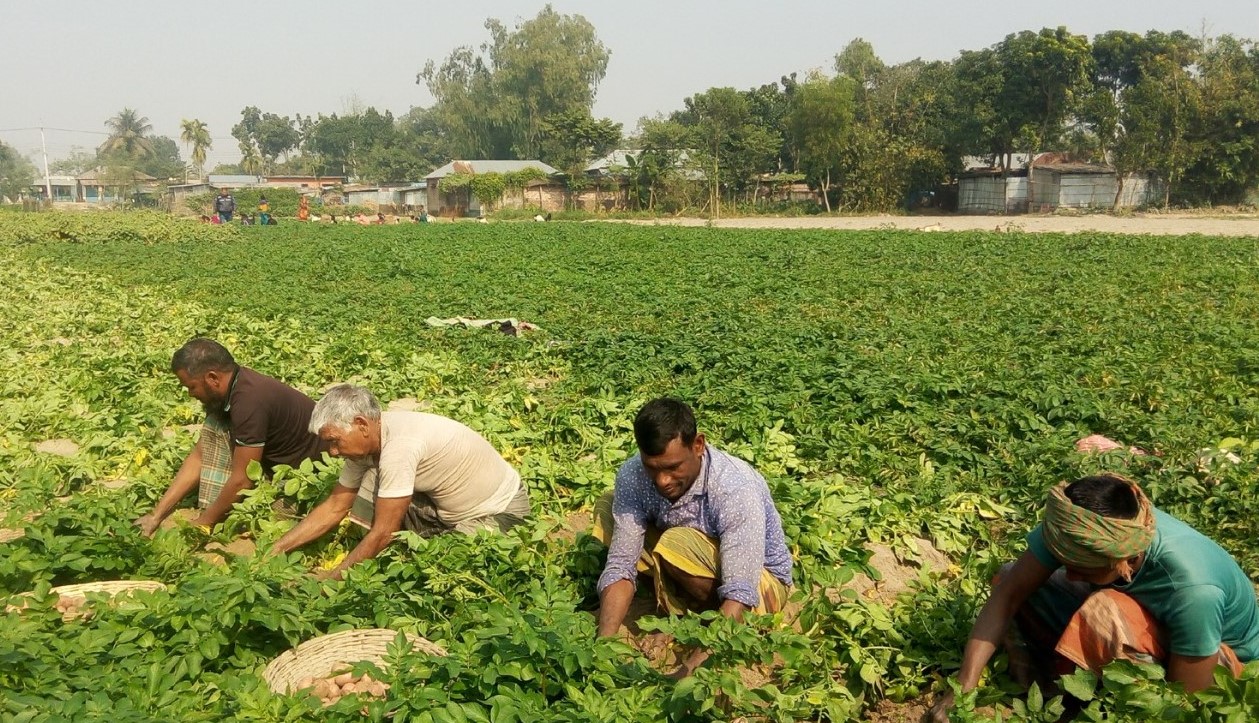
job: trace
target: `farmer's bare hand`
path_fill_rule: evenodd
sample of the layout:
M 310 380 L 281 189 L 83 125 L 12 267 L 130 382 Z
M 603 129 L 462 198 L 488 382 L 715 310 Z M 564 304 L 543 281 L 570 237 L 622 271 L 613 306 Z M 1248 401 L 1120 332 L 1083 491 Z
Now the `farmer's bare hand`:
M 210 534 L 217 522 L 209 519 L 208 519 L 203 516 L 198 516 L 190 521 L 189 524 L 206 534 Z
M 666 676 L 676 681 L 682 680 L 690 676 L 693 672 L 693 670 L 685 664 L 684 663 Z
M 141 534 L 147 538 L 151 538 L 154 534 L 160 524 L 158 519 L 151 513 L 135 519 L 133 523 L 140 528 Z
M 338 581 L 342 580 L 343 575 L 343 571 L 338 568 L 331 569 L 323 569 L 317 570 L 313 573 L 316 580 L 329 580 Z
M 929 723 L 950 723 L 949 711 L 953 708 L 955 701 L 954 694 L 952 690 L 942 694 L 928 712 L 925 720 Z
M 673 636 L 667 633 L 657 632 L 645 636 L 639 641 L 638 645 L 639 649 L 645 656 L 653 661 L 664 655 L 673 641 Z

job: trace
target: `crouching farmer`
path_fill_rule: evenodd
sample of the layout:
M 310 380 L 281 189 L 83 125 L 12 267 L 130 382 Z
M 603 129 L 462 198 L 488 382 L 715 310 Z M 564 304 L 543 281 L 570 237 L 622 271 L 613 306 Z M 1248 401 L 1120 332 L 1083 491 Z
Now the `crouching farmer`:
M 406 411 L 382 412 L 378 400 L 363 387 L 343 384 L 331 388 L 315 406 L 309 428 L 325 441 L 332 456 L 346 459 L 333 493 L 272 547 L 271 553 L 286 553 L 315 540 L 338 525 L 360 501 L 361 516 L 370 521 L 370 529 L 361 541 L 329 575 L 339 580 L 344 570 L 362 560 L 374 557 L 388 545 L 396 531 L 407 530 L 428 537 L 451 531 L 474 534 L 481 529 L 504 531 L 522 522 L 531 513 L 528 495 L 519 475 L 482 436 L 461 423 L 439 415 Z
M 958 680 L 964 692 L 973 689 L 1001 640 L 1010 652 L 1011 669 L 1025 665 L 1042 686 L 1079 667 L 1098 672 L 1115 659 L 1164 665 L 1169 681 L 1179 682 L 1191 693 L 1211 686 L 1215 669 L 1221 666 L 1237 676 L 1243 664 L 1259 656 L 1259 613 L 1254 588 L 1234 559 L 1218 544 L 1177 519 L 1153 507 L 1137 484 L 1110 473 L 1060 484 L 1050 491 L 1042 523 L 1027 536 L 1028 549 L 1017 561 L 1003 569 L 972 630 L 964 653 Z M 945 721 L 954 696 L 947 694 L 932 709 L 933 720 Z M 1012 620 L 1016 622 L 1021 643 L 1005 636 Z
M 209 527 L 223 521 L 242 492 L 253 484 L 246 473 L 250 462 L 258 461 L 269 476 L 276 465 L 299 466 L 305 459 L 322 460 L 323 443 L 307 429 L 315 403 L 301 392 L 277 380 L 238 364 L 228 350 L 216 341 L 205 338 L 193 338 L 176 351 L 169 366 L 189 395 L 204 405 L 205 420 L 196 443 L 154 509 L 133 521 L 147 538 L 151 536 L 184 498 L 197 490 L 199 515 L 192 524 Z
M 779 516 L 764 478 L 745 462 L 707 445 L 688 406 L 673 399 L 657 399 L 644 406 L 633 423 L 639 454 L 620 467 L 612 492 L 600 499 L 595 509 L 594 536 L 609 546 L 607 564 L 597 584 L 601 602 L 597 632 L 601 636 L 617 635 L 634 594 L 639 573 L 651 576 L 658 608 L 671 615 L 716 609 L 725 617 L 741 620 L 745 612 L 768 613 L 779 611 L 788 598 L 792 563 Z M 709 656 L 705 650 L 694 650 L 672 674 L 676 679 L 688 676 Z

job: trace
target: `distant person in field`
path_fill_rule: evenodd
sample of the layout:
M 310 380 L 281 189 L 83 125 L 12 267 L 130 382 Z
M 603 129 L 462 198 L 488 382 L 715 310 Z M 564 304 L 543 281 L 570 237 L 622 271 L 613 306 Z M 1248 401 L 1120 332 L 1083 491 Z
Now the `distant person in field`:
M 271 553 L 285 553 L 312 542 L 337 526 L 347 515 L 370 528 L 362 540 L 328 576 L 339 579 L 348 567 L 379 554 L 401 529 L 427 537 L 450 532 L 474 534 L 481 530 L 506 531 L 530 517 L 530 499 L 517 471 L 479 433 L 456 421 L 440 415 L 409 411 L 384 411 L 368 389 L 344 383 L 330 389 L 316 405 L 308 426 L 328 447 L 330 455 L 346 459 L 339 481 L 328 498 L 313 509 L 306 518 L 276 542 Z
M 300 199 L 299 204 L 298 215 L 297 217 L 299 221 L 308 221 L 310 217 L 309 200 L 307 196 L 303 195 Z
M 250 462 L 257 460 L 268 474 L 275 465 L 299 466 L 306 459 L 319 460 L 326 446 L 307 429 L 315 403 L 301 392 L 277 380 L 237 364 L 228 350 L 209 338 L 193 338 L 174 353 L 170 368 L 189 395 L 203 404 L 206 415 L 198 441 L 184 461 L 164 495 L 151 512 L 134 520 L 145 536 L 152 536 L 161 523 L 183 499 L 196 490 L 199 515 L 192 523 L 211 527 L 224 519 L 243 490 L 252 486 L 246 472 Z
M 230 223 L 235 212 L 236 208 L 236 203 L 230 192 L 227 188 L 221 188 L 219 196 L 215 197 L 214 210 L 222 223 Z
M 271 225 L 270 205 L 265 195 L 260 195 L 258 206 L 258 225 Z
M 1097 672 L 1116 659 L 1163 665 L 1169 681 L 1180 683 L 1191 693 L 1211 686 L 1217 667 L 1237 676 L 1245 663 L 1259 658 L 1259 610 L 1253 585 L 1234 559 L 1216 543 L 1179 520 L 1153 506 L 1137 484 L 1117 474 L 1105 473 L 1059 484 L 1050 490 L 1041 523 L 1027 536 L 1027 552 L 1000 571 L 995 586 L 974 625 L 964 651 L 959 678 L 963 692 L 975 688 L 985 666 L 1001 644 L 1007 649 L 1012 673 L 1023 673 L 1021 682 L 1053 690 L 1057 677 L 1082 667 Z M 954 695 L 947 693 L 930 711 L 934 721 L 947 721 Z
M 691 409 L 680 401 L 663 398 L 651 401 L 638 412 L 633 425 L 639 453 L 623 465 L 617 473 L 613 490 L 596 502 L 593 535 L 609 546 L 607 563 L 597 584 L 601 602 L 597 635 L 615 636 L 626 616 L 640 573 L 651 577 L 658 610 L 675 616 L 690 611 L 718 610 L 721 615 L 739 620 L 748 612 L 771 613 L 782 609 L 792 584 L 792 561 L 780 520 L 765 479 L 747 463 L 707 444 L 699 432 Z M 672 676 L 679 679 L 690 675 L 709 656 L 705 650 L 692 651 Z

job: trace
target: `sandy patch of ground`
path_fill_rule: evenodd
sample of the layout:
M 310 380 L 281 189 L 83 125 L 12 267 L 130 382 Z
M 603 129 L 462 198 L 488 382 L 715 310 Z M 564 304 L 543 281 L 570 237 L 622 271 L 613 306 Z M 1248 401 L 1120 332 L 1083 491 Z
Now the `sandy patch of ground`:
M 159 529 L 172 529 L 182 522 L 189 522 L 194 519 L 199 515 L 199 511 L 192 508 L 175 509 L 167 518 L 160 523 Z
M 206 545 L 204 552 L 196 553 L 197 557 L 218 567 L 227 567 L 227 556 L 251 557 L 255 554 L 256 544 L 253 540 L 246 538 L 238 538 L 225 545 L 217 542 L 212 542 Z
M 548 540 L 559 540 L 569 543 L 573 543 L 579 533 L 590 530 L 592 522 L 592 513 L 587 510 L 580 510 L 566 514 L 564 524 L 548 534 Z
M 918 723 L 927 719 L 925 717 L 930 708 L 928 699 L 924 698 L 902 703 L 898 703 L 888 700 L 882 700 L 870 710 L 865 713 L 864 720 L 875 723 Z
M 72 457 L 78 454 L 79 450 L 79 446 L 71 440 L 67 439 L 52 439 L 40 442 L 34 445 L 34 449 L 36 452 L 64 457 Z
M 902 216 L 884 215 L 841 217 L 753 217 L 722 219 L 710 222 L 716 228 L 867 230 L 891 229 L 937 231 L 1019 231 L 1039 233 L 1058 233 L 1099 232 L 1147 235 L 1175 235 L 1198 234 L 1217 236 L 1259 236 L 1259 214 L 1240 214 L 1213 217 L 1190 214 L 1134 214 L 1130 216 L 1114 216 L 1102 214 L 1082 215 L 946 216 Z M 663 218 L 654 220 L 632 220 L 624 222 L 639 225 L 708 226 L 710 220 L 694 218 Z
M 876 581 L 863 574 L 857 574 L 848 586 L 864 598 L 888 605 L 894 602 L 899 594 L 909 589 L 924 571 L 931 574 L 946 574 L 951 564 L 950 560 L 929 541 L 922 538 L 916 538 L 917 555 L 913 558 L 908 557 L 902 558 L 890 546 L 868 543 L 865 548 L 872 553 L 868 565 L 880 573 L 881 579 Z

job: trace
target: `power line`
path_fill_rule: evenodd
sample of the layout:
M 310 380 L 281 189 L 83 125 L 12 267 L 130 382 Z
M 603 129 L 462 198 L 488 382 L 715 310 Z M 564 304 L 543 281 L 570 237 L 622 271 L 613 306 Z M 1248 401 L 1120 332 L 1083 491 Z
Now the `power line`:
M 63 132 L 109 136 L 110 134 L 105 132 L 71 129 L 58 128 L 43 126 L 45 127 L 30 127 L 18 128 L 0 129 L 0 132 L 40 131 L 42 130 Z

